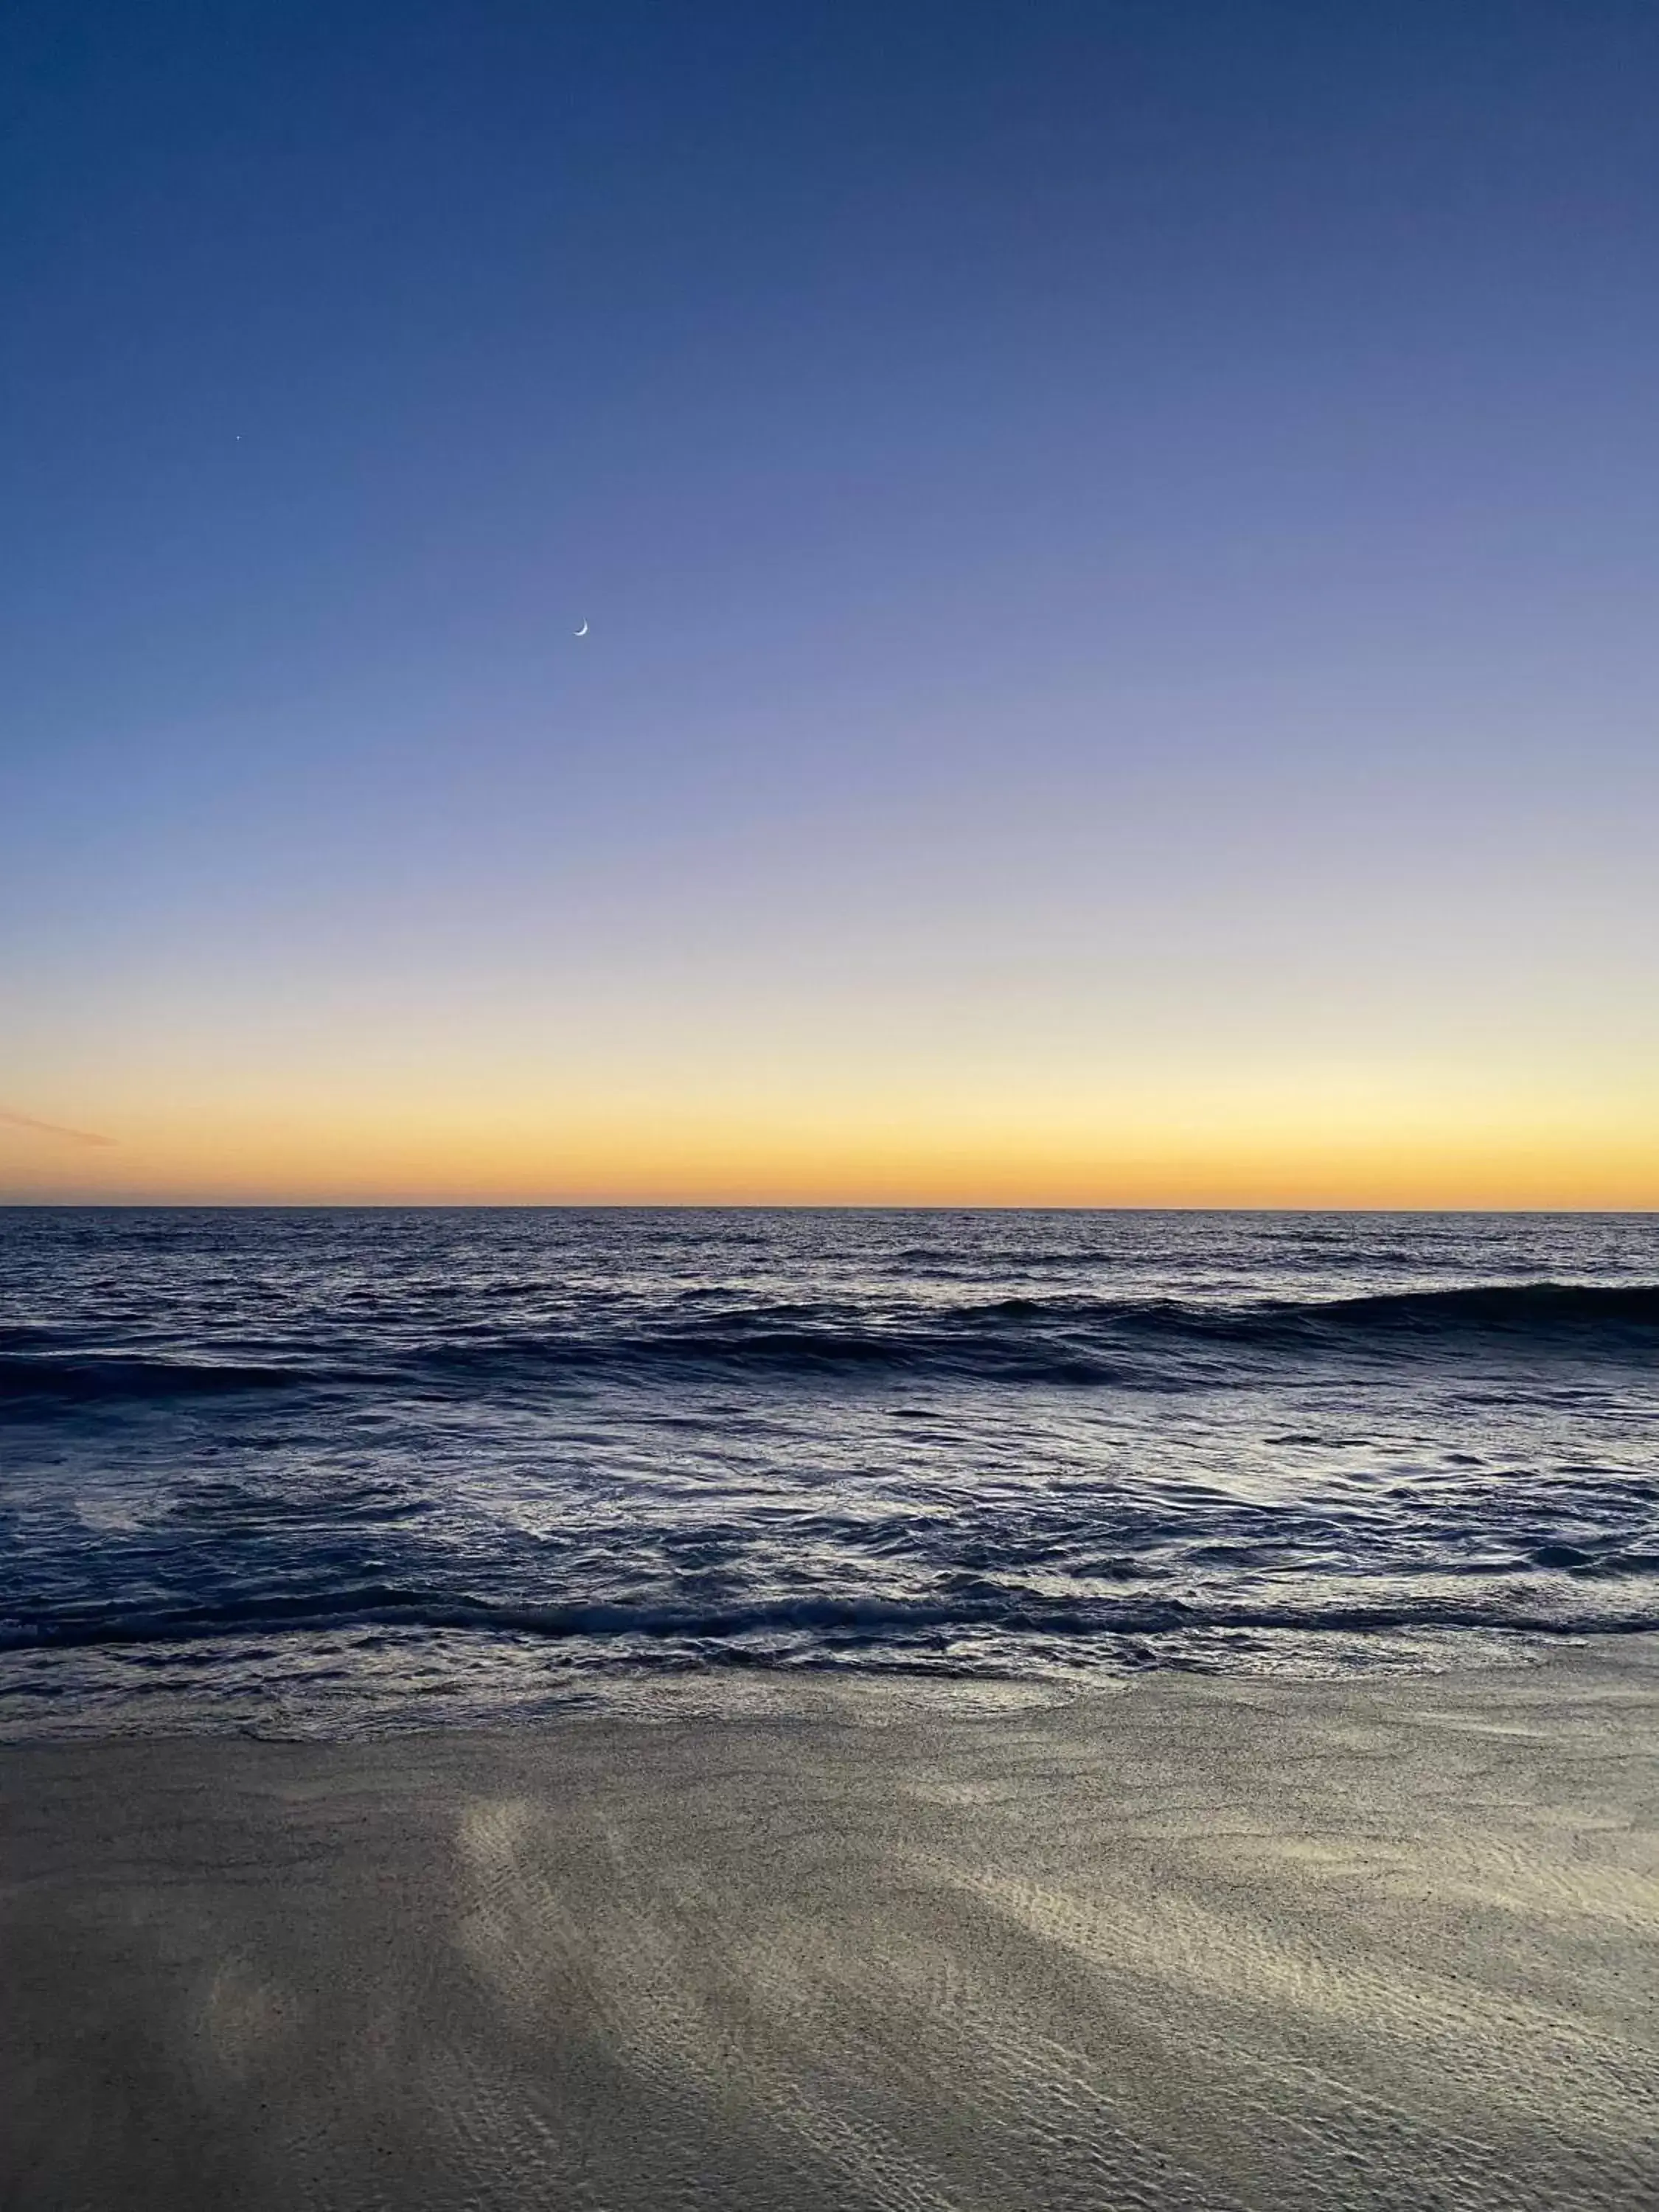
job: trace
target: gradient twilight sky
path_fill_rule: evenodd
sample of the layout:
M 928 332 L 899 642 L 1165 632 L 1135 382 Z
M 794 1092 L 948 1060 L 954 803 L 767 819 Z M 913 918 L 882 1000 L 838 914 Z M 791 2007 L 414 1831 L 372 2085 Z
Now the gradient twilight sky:
M 11 0 L 0 34 L 0 1198 L 612 1199 L 1659 1205 L 1659 14 L 1650 0 L 1093 0 L 1093 4 L 491 0 Z

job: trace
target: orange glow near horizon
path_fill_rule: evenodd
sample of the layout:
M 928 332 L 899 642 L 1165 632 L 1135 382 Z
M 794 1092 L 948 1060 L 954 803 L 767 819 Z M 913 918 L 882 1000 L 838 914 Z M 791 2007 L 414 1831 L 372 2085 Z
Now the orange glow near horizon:
M 380 1112 L 133 1115 L 97 1151 L 55 1144 L 46 1133 L 8 1127 L 0 1144 L 0 1200 L 21 1203 L 617 1204 L 1645 1210 L 1659 1207 L 1659 1157 L 1648 1130 L 1636 1123 L 1544 1117 L 1499 1125 L 1315 1115 L 1279 1125 L 1237 1109 L 1189 1118 L 1139 1116 L 1000 1127 L 961 1116 L 747 1117 L 698 1111 L 565 1115 L 427 1114 L 388 1109 Z
M 241 1022 L 153 1022 L 100 1037 L 23 1095 L 0 1097 L 0 1201 L 153 1203 L 664 1204 L 1636 1210 L 1659 1208 L 1659 1069 L 1607 1029 L 1597 1052 L 1495 1051 L 1452 1037 L 1373 1042 L 1301 1034 L 1286 1015 L 1227 1034 L 1222 1013 L 1164 1036 L 1149 1022 L 1039 1030 L 1006 994 L 977 1031 L 965 1019 L 912 1018 L 872 999 L 854 1016 L 816 1001 L 793 1028 L 690 998 L 681 1012 L 618 994 L 631 1024 L 608 1031 L 575 1010 L 510 1024 L 493 1009 L 466 1020 L 451 1000 L 422 1023 L 396 1006 L 352 1023 L 332 1011 L 285 1028 L 270 1002 Z

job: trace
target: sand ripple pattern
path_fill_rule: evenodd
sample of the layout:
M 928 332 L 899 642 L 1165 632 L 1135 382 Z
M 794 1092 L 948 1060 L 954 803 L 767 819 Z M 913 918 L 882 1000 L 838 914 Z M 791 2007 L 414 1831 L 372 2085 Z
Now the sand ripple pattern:
M 1659 2046 L 1652 1997 L 1659 1981 L 1659 1644 L 1537 1669 L 1366 1686 L 1154 1680 L 1066 1709 L 875 1725 L 867 1690 L 830 1686 L 784 1717 L 665 1725 L 572 1720 L 548 1730 L 337 1747 L 216 1744 L 17 1750 L 5 1941 L 16 1996 L 0 2024 L 0 2064 L 26 2090 L 0 2155 L 0 2189 L 20 2212 L 106 2201 L 98 2177 L 119 2172 L 122 2205 L 512 2212 L 530 2205 L 754 2212 L 1646 2212 L 1659 2190 Z M 97 1988 L 95 2025 L 64 1997 Z
M 1651 1996 L 1659 1983 L 1659 1643 L 1543 1668 L 1367 1686 L 1149 1681 L 1123 1696 L 981 1719 L 884 1722 L 860 1686 L 828 1687 L 785 1717 L 665 1725 L 568 1720 L 550 1730 L 333 1747 L 222 1743 L 15 1750 L 4 1941 L 13 1969 L 0 2060 L 22 2094 L 0 2154 L 0 2189 L 19 2212 L 80 2204 L 509 2212 L 531 2205 L 815 2212 L 1646 2212 L 1658 2185 L 1659 2045 Z

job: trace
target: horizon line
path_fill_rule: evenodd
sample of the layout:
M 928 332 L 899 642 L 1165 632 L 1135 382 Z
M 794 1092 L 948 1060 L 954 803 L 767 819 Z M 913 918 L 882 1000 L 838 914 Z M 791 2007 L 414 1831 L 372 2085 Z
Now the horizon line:
M 536 1212 L 965 1213 L 1321 1215 L 1638 1218 L 1659 1217 L 1659 1206 L 1449 1204 L 1166 1203 L 845 1200 L 592 1200 L 111 1199 L 82 1200 L 0 1197 L 0 1212 Z

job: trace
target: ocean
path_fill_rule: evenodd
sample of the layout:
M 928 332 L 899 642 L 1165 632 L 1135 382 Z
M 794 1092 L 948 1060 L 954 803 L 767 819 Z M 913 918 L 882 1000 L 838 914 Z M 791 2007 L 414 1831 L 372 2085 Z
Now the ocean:
M 724 1686 L 819 1669 L 884 1677 L 896 1694 L 946 1682 L 988 1698 L 1044 1694 L 1157 1667 L 1296 1676 L 1522 1662 L 1570 1638 L 1659 1627 L 1659 1216 L 986 1211 L 12 1209 L 0 1211 L 0 1731 L 9 1736 L 236 1731 L 326 1737 L 512 1719 L 607 1700 L 644 1711 L 667 1683 Z

